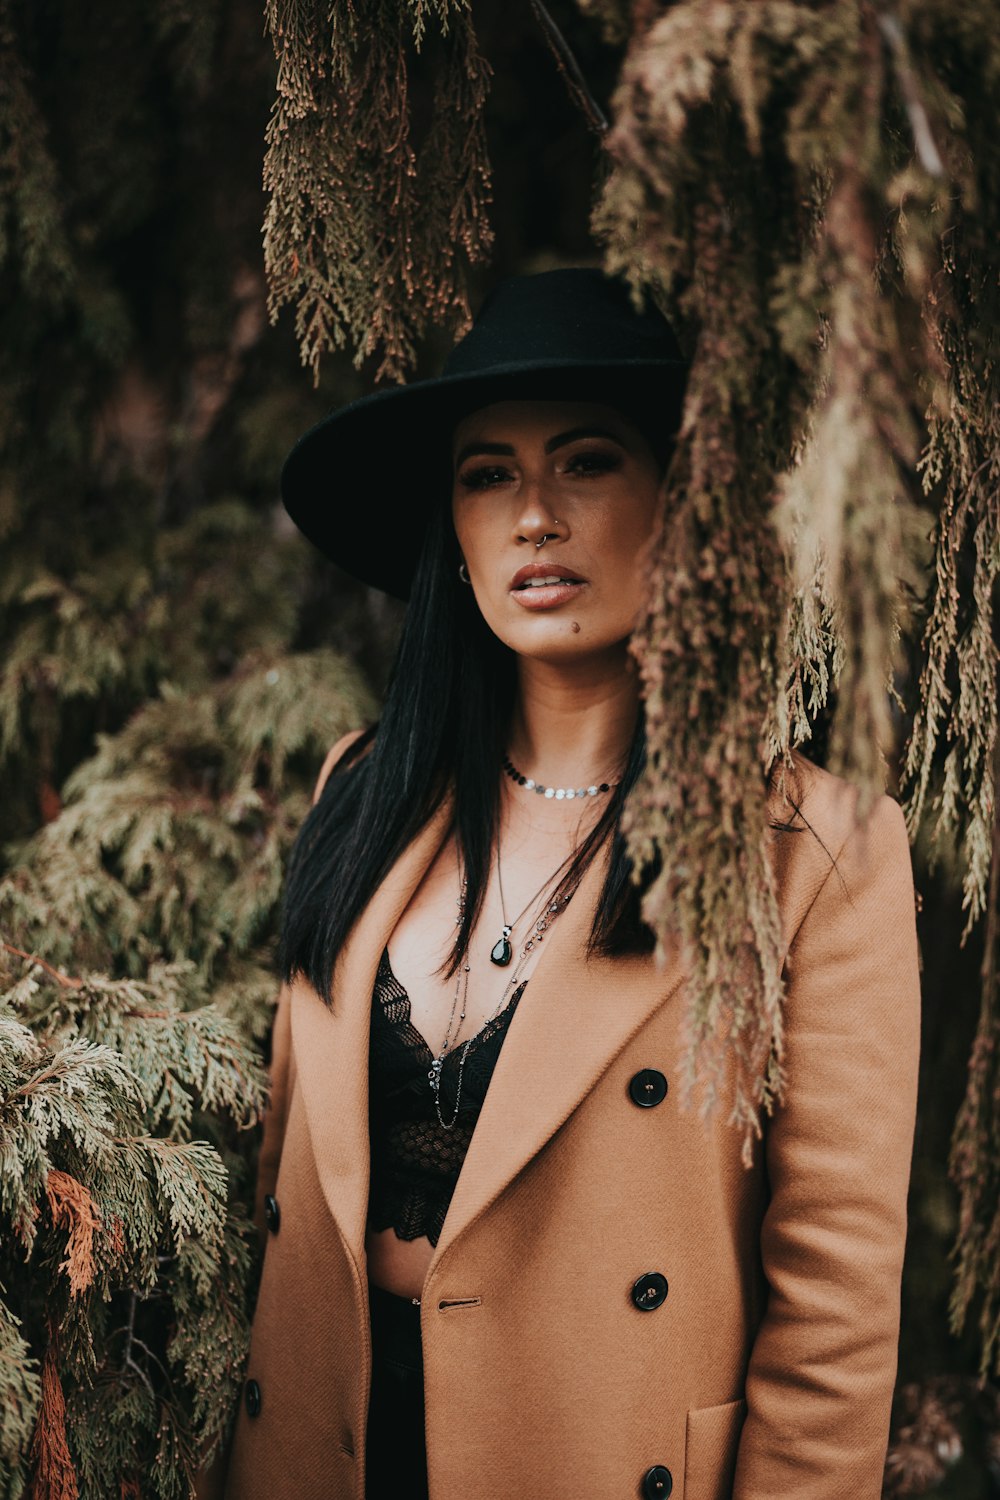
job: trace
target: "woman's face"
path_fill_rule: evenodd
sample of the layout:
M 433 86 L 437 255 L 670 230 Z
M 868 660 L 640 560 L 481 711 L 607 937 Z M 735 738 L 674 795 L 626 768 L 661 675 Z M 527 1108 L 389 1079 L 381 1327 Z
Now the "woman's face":
M 553 660 L 593 653 L 626 641 L 644 601 L 644 559 L 655 525 L 661 473 L 656 458 L 640 432 L 612 406 L 591 402 L 518 400 L 489 405 L 464 418 L 454 433 L 452 513 L 457 537 L 480 611 L 495 635 L 519 655 Z

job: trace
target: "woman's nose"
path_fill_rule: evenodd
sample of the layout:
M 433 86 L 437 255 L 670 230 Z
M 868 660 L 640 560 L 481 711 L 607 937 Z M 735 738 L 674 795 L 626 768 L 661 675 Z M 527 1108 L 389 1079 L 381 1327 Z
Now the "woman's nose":
M 520 504 L 514 524 L 514 540 L 539 544 L 543 537 L 564 536 L 566 529 L 564 522 L 558 518 L 542 481 L 533 481 L 525 484 L 520 491 Z

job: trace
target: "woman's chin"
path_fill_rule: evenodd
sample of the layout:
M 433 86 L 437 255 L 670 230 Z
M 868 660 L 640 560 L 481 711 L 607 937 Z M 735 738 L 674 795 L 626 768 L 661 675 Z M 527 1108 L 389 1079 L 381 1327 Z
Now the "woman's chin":
M 629 636 L 615 629 L 597 629 L 595 624 L 570 612 L 560 611 L 535 615 L 525 623 L 517 622 L 514 626 L 505 621 L 503 630 L 493 630 L 515 655 L 526 660 L 566 665 L 607 658 L 609 654 L 627 658 Z

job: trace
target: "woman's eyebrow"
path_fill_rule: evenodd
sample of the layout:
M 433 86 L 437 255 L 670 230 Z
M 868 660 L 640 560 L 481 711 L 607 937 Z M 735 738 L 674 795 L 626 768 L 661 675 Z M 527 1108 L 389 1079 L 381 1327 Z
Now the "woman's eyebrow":
M 463 447 L 455 458 L 455 467 L 459 467 L 468 457 L 475 455 L 506 456 L 513 456 L 515 451 L 513 446 L 509 444 L 473 441 Z
M 597 426 L 587 425 L 577 427 L 556 435 L 546 441 L 544 447 L 545 454 L 550 454 L 558 448 L 571 442 L 585 438 L 601 438 L 613 441 L 622 447 L 626 446 L 623 438 L 618 434 L 608 429 Z M 455 467 L 459 467 L 466 459 L 474 455 L 503 456 L 513 456 L 515 452 L 513 445 L 501 443 L 490 443 L 482 441 L 473 441 L 463 447 L 455 458 Z
M 559 447 L 582 438 L 601 438 L 613 441 L 622 447 L 626 446 L 623 438 L 612 430 L 592 425 L 586 425 L 577 427 L 557 435 L 547 440 L 544 446 L 544 451 L 548 454 L 554 451 Z

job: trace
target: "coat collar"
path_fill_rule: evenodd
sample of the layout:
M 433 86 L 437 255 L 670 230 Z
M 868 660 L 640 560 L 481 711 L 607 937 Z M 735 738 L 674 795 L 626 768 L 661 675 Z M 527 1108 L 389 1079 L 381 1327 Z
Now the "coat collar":
M 645 955 L 606 958 L 587 956 L 586 945 L 611 851 L 607 844 L 591 864 L 570 903 L 554 923 L 510 1023 L 427 1276 L 472 1223 L 534 1157 L 569 1116 L 629 1039 L 678 988 L 684 973 L 677 947 L 668 947 L 661 963 Z M 449 831 L 451 804 L 447 798 L 426 826 L 401 855 L 352 929 L 334 973 L 332 1009 L 306 981 L 296 981 L 292 996 L 293 1045 L 322 1191 L 343 1238 L 359 1266 L 363 1264 L 369 1172 L 368 1097 L 368 1050 L 371 1000 L 381 951 Z

